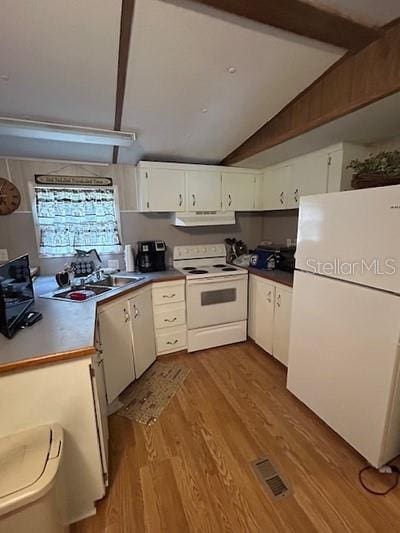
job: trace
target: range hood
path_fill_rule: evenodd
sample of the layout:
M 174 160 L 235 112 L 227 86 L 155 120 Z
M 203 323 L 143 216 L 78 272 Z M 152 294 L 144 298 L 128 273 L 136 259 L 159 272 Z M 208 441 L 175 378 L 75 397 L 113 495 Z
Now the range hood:
M 196 212 L 177 212 L 172 214 L 171 223 L 173 225 L 183 227 L 207 226 L 228 225 L 233 225 L 236 223 L 235 218 L 235 211 L 198 211 Z

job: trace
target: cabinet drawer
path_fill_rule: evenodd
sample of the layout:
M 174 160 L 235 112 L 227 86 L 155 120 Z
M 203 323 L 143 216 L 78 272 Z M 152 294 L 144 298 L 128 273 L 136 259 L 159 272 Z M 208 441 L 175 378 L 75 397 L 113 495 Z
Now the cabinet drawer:
M 185 287 L 183 283 L 179 285 L 175 284 L 159 286 L 153 286 L 153 304 L 156 305 L 168 304 L 178 302 L 185 301 Z
M 185 324 L 186 322 L 186 311 L 185 306 L 181 304 L 177 305 L 173 305 L 169 304 L 171 305 L 155 306 L 154 311 L 154 321 L 156 329 L 168 328 Z
M 156 339 L 157 349 L 157 353 L 163 353 L 177 351 L 186 347 L 186 327 L 184 326 L 174 328 L 170 328 L 166 329 L 161 332 L 157 332 Z

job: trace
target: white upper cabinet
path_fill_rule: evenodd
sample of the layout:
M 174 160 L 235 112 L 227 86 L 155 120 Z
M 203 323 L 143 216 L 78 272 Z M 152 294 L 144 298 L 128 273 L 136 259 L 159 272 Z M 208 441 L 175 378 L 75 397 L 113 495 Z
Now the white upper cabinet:
M 185 171 L 171 168 L 138 166 L 137 186 L 138 206 L 140 211 L 173 212 L 185 211 Z
M 255 200 L 256 179 L 255 175 L 247 173 L 235 172 L 222 172 L 222 201 L 223 209 L 227 211 L 248 211 L 256 209 Z
M 265 169 L 263 178 L 262 191 L 262 206 L 263 210 L 269 210 L 288 209 L 288 201 L 289 191 L 292 187 L 292 183 L 293 165 L 278 165 Z
M 198 170 L 200 171 L 187 171 L 186 174 L 187 199 L 186 204 L 187 208 L 186 211 L 221 211 L 221 173 L 217 171 Z
M 264 169 L 262 181 L 262 210 L 294 209 L 299 207 L 300 197 L 309 195 L 351 189 L 351 171 L 346 167 L 352 159 L 359 158 L 363 159 L 369 154 L 366 147 L 349 143 L 341 143 L 322 150 L 312 152 Z
M 327 193 L 328 169 L 328 153 L 324 152 L 316 152 L 300 157 L 294 161 L 292 177 L 287 193 L 286 204 L 287 208 L 298 208 L 300 197 L 314 194 Z

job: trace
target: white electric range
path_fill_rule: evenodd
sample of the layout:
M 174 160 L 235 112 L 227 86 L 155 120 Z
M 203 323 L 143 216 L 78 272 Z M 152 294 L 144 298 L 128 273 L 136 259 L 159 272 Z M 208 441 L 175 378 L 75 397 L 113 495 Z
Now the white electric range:
M 248 274 L 247 270 L 226 263 L 226 249 L 224 244 L 213 245 L 181 246 L 174 247 L 173 256 L 173 267 L 186 275 L 186 291 L 188 338 L 187 344 L 189 352 L 237 342 L 245 341 L 247 337 L 247 304 Z

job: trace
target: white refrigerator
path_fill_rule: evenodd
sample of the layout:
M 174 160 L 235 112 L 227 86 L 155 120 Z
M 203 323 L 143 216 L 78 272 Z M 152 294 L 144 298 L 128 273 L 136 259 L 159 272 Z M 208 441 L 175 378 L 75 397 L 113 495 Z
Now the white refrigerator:
M 293 298 L 287 388 L 341 436 L 375 467 L 380 467 L 400 453 L 400 186 L 395 186 L 310 196 L 301 198 Z

